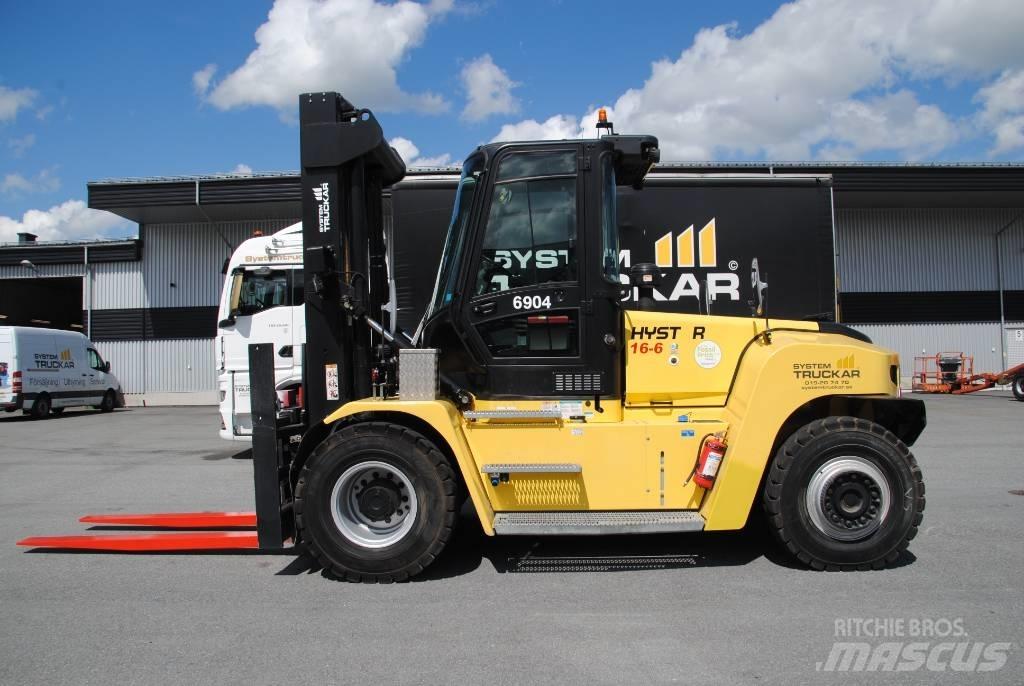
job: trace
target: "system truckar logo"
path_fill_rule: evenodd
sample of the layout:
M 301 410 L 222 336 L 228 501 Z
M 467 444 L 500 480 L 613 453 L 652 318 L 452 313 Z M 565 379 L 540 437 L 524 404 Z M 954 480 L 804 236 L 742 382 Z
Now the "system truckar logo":
M 717 235 L 716 220 L 713 216 L 698 232 L 693 224 L 677 234 L 671 230 L 654 241 L 655 264 L 660 268 L 683 271 L 665 273 L 661 291 L 654 289 L 654 299 L 661 301 L 675 301 L 688 297 L 700 299 L 702 283 L 691 270 L 698 268 L 707 270 L 704 275 L 703 286 L 712 300 L 724 297 L 739 302 L 739 276 L 735 273 L 739 266 L 737 260 L 729 260 L 728 271 L 710 271 L 719 269 L 717 249 Z M 631 250 L 621 250 L 620 262 L 627 271 L 631 265 Z M 665 289 L 671 289 L 666 296 Z
M 313 193 L 317 206 L 319 232 L 323 233 L 331 230 L 330 219 L 330 191 L 328 182 L 322 182 L 320 185 L 313 188 Z

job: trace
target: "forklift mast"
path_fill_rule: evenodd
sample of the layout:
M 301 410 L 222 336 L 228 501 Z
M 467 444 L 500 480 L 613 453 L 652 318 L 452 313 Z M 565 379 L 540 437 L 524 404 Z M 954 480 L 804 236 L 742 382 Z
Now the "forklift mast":
M 358 319 L 365 315 L 379 318 L 388 293 L 388 279 L 384 240 L 382 189 L 401 180 L 406 173 L 404 162 L 386 141 L 379 123 L 368 109 L 358 109 L 336 92 L 300 94 L 300 126 L 302 213 L 304 256 L 304 294 L 307 344 L 304 348 L 303 380 L 307 427 L 316 424 L 345 402 L 370 395 L 373 339 L 369 328 Z

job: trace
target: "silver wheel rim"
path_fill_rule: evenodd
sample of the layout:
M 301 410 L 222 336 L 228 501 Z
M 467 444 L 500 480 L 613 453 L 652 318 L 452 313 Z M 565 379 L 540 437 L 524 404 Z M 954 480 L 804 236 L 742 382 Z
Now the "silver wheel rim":
M 880 470 L 873 462 L 859 456 L 842 456 L 831 459 L 820 466 L 809 481 L 805 498 L 805 504 L 810 520 L 820 532 L 833 539 L 843 541 L 863 540 L 877 531 L 889 514 L 892 500 L 888 482 Z
M 392 545 L 405 537 L 414 525 L 418 509 L 417 497 L 410 479 L 399 469 L 393 465 L 379 461 L 364 461 L 350 467 L 339 477 L 332 490 L 330 500 L 332 517 L 336 527 L 344 537 L 354 544 L 368 548 L 380 548 Z M 375 514 L 368 512 L 367 498 L 371 505 L 380 503 L 381 497 L 393 501 L 390 507 L 380 509 L 393 511 Z

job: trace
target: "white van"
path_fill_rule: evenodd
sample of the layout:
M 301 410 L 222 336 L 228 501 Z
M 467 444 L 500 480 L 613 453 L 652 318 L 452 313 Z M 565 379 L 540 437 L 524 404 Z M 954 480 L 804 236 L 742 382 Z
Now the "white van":
M 104 361 L 85 336 L 78 332 L 26 327 L 0 326 L 0 409 L 10 412 L 21 410 L 37 419 L 60 413 L 67 407 L 80 406 L 92 406 L 106 412 L 125 405 L 119 380 L 110 372 L 110 364 Z

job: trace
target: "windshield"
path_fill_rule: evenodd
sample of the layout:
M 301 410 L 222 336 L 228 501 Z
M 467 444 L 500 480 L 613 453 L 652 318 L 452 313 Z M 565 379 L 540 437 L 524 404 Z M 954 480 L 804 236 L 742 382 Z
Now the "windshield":
M 272 308 L 284 306 L 295 306 L 303 304 L 303 274 L 301 270 L 273 270 L 265 267 L 259 269 L 236 272 L 233 279 L 231 299 L 232 314 L 239 316 L 252 315 Z
M 484 159 L 482 155 L 474 155 L 465 162 L 454 203 L 452 218 L 444 245 L 430 310 L 426 317 L 431 316 L 450 302 L 454 294 L 455 282 L 458 278 L 459 266 L 464 249 L 469 219 L 474 197 L 483 171 Z
M 605 155 L 602 159 L 602 186 L 602 264 L 604 275 L 608 280 L 617 284 L 620 282 L 619 267 L 619 235 L 617 223 L 617 209 L 616 204 L 617 190 L 613 158 L 609 155 Z

